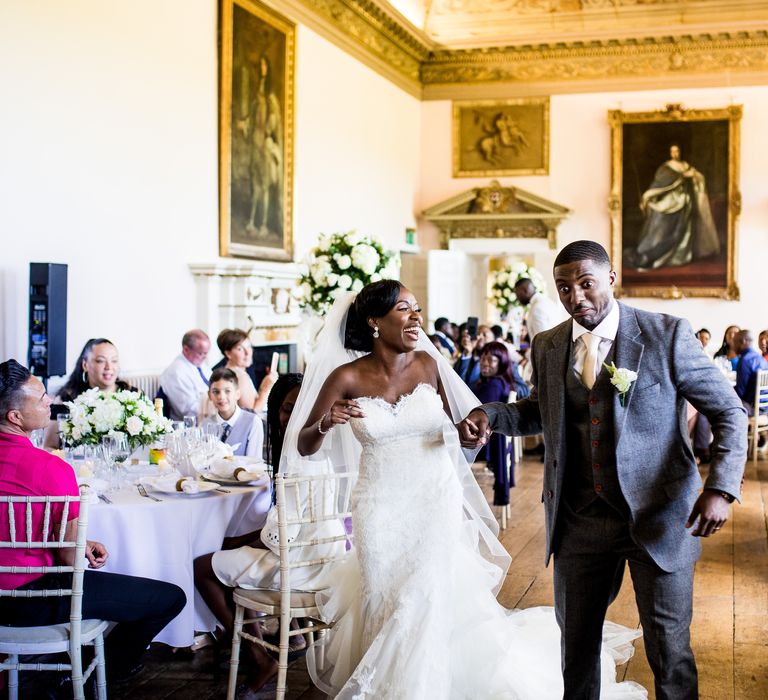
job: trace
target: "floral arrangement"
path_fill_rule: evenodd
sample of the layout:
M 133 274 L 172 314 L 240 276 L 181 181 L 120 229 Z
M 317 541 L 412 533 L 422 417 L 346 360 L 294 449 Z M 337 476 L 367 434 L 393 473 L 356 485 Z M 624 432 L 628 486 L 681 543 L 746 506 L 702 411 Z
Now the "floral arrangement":
M 337 296 L 347 291 L 357 292 L 369 283 L 384 279 L 389 279 L 398 277 L 399 259 L 396 254 L 384 250 L 382 246 L 377 240 L 354 231 L 343 233 L 335 233 L 329 236 L 321 234 L 317 246 L 310 251 L 306 263 L 309 270 L 299 279 L 299 286 L 295 294 L 301 308 L 311 308 L 322 316 L 329 310 Z
M 502 314 L 507 314 L 513 306 L 521 306 L 514 292 L 515 283 L 520 279 L 529 278 L 538 292 L 544 292 L 545 288 L 544 279 L 537 269 L 522 262 L 516 262 L 492 273 L 491 300 Z
M 106 393 L 95 387 L 82 393 L 72 401 L 64 403 L 69 409 L 69 418 L 62 422 L 61 429 L 63 442 L 70 446 L 99 444 L 102 438 L 107 435 L 124 434 L 131 448 L 155 442 L 161 435 L 172 432 L 172 425 L 170 420 L 156 413 L 153 403 L 142 393 L 137 391 L 121 390 L 111 394 Z

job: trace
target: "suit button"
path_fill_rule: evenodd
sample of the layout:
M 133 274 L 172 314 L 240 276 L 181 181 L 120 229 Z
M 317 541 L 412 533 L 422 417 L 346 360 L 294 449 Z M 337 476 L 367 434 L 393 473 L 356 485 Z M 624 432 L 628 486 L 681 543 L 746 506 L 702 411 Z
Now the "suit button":
M 594 469 L 599 471 L 601 467 L 602 466 L 598 463 L 593 464 L 593 466 Z
M 600 423 L 599 419 L 595 418 L 592 418 L 591 421 L 592 425 L 597 425 Z
M 597 493 L 601 493 L 603 489 L 602 485 L 600 484 L 596 484 L 595 487 L 595 492 Z
M 550 499 L 552 499 L 554 494 L 552 490 L 548 490 L 547 493 L 547 497 Z
M 597 440 L 593 440 L 591 444 L 593 448 L 595 448 L 599 446 L 599 441 Z

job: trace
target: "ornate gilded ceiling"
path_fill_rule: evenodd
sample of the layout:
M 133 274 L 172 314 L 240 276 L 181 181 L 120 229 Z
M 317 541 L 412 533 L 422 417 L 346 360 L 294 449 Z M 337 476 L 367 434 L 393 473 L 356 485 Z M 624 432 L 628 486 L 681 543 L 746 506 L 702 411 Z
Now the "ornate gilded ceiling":
M 768 82 L 768 0 L 388 0 L 264 0 L 315 29 L 411 93 L 425 99 L 475 98 L 609 90 L 714 85 L 762 84 Z

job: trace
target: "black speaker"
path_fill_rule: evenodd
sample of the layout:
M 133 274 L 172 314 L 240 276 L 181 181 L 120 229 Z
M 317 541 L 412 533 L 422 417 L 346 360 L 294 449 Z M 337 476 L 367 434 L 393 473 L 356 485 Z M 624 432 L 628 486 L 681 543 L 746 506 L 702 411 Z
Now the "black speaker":
M 46 263 L 30 263 L 29 322 L 29 339 L 28 362 L 30 370 L 34 375 L 44 378 L 66 374 L 67 289 L 68 268 L 66 264 Z

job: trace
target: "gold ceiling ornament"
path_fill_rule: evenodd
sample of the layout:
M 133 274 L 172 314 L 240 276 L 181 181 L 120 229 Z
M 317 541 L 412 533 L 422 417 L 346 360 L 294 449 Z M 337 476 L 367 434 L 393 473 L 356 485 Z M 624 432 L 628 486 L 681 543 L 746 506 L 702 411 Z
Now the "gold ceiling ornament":
M 426 92 L 438 87 L 483 83 L 554 83 L 660 77 L 678 73 L 693 76 L 719 74 L 723 76 L 742 71 L 768 72 L 768 31 L 752 33 L 653 38 L 630 40 L 579 42 L 557 46 L 513 47 L 433 52 L 422 68 L 421 78 Z
M 522 189 L 502 186 L 498 181 L 492 180 L 488 186 L 473 188 L 454 196 L 423 211 L 424 218 L 436 225 L 440 232 L 441 247 L 447 249 L 451 239 L 489 238 L 493 239 L 514 238 L 546 239 L 553 250 L 557 247 L 556 230 L 561 221 L 571 214 L 570 209 Z
M 670 86 L 755 84 L 768 81 L 768 3 L 751 0 L 596 0 L 445 0 L 426 4 L 426 31 L 415 26 L 387 0 L 266 0 L 268 4 L 295 20 L 304 23 L 412 95 L 422 99 L 469 99 L 510 97 L 510 88 L 520 95 L 541 95 L 611 89 L 644 89 L 657 86 L 660 77 Z M 492 40 L 481 31 L 482 27 L 508 27 L 512 18 L 515 26 L 533 16 L 540 23 L 521 32 L 503 32 Z M 435 19 L 441 12 L 461 41 L 435 31 Z M 581 21 L 603 17 L 593 30 Z M 550 28 L 541 24 L 545 7 Z

